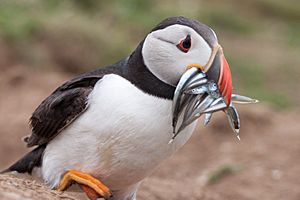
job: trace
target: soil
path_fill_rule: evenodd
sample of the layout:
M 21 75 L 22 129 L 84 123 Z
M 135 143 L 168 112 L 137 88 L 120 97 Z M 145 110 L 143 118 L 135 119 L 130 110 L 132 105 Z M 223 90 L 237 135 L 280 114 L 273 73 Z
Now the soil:
M 300 200 L 300 125 L 298 117 L 299 110 L 279 111 L 275 110 L 262 103 L 256 105 L 238 106 L 241 119 L 241 141 L 238 141 L 230 129 L 225 115 L 221 113 L 215 114 L 210 124 L 205 127 L 200 122 L 197 129 L 187 144 L 173 156 L 158 167 L 154 174 L 146 179 L 139 190 L 138 199 L 155 200 L 179 199 L 228 200 L 254 200 L 259 199 L 268 200 L 281 199 Z M 35 107 L 58 86 L 71 77 L 60 73 L 37 71 L 19 66 L 7 69 L 2 69 L 0 75 L 0 112 L 0 169 L 3 169 L 20 157 L 28 150 L 20 139 L 29 133 L 28 118 Z M 25 199 L 85 199 L 84 195 L 77 191 L 58 192 L 51 190 L 41 182 L 33 177 L 15 173 L 0 176 L 0 199 L 10 200 Z

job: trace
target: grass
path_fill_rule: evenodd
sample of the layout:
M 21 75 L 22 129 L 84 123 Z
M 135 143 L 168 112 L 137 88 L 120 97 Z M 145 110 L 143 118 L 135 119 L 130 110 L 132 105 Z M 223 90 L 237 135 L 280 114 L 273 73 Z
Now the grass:
M 216 32 L 229 32 L 230 34 L 245 35 L 250 34 L 252 33 L 254 29 L 254 25 L 251 20 L 250 20 L 244 16 L 242 16 L 236 17 L 236 15 L 234 11 L 234 8 L 226 6 L 222 6 L 224 7 L 220 7 L 214 8 L 208 12 L 206 11 L 203 13 L 198 17 L 204 20 L 202 21 L 214 28 Z
M 217 169 L 209 173 L 208 178 L 208 183 L 210 184 L 214 184 L 220 181 L 225 177 L 227 176 L 235 173 L 242 170 L 242 167 L 237 165 L 227 164 L 226 164 L 219 166 Z
M 288 28 L 286 40 L 288 44 L 292 47 L 297 49 L 298 48 L 299 50 L 300 44 L 300 36 L 299 38 L 300 32 L 300 28 L 299 24 L 300 22 L 300 18 L 297 24 L 297 22 L 293 23 L 290 24 L 292 25 Z
M 288 0 L 284 1 L 280 0 L 256 0 L 255 2 L 260 10 L 265 13 L 265 15 L 270 17 L 279 19 L 280 20 L 284 19 L 283 20 L 291 22 L 299 22 L 300 18 L 300 5 L 298 0 Z
M 33 15 L 27 12 L 31 9 L 26 6 L 20 6 L 8 4 L 9 5 L 6 5 L 0 6 L 0 29 L 4 38 L 11 41 L 16 41 L 25 40 L 34 37 L 41 26 L 41 24 L 38 18 L 37 18 Z
M 239 93 L 258 99 L 261 102 L 268 103 L 272 105 L 276 108 L 283 109 L 292 106 L 291 100 L 287 97 L 290 95 L 274 88 L 269 88 L 266 82 L 268 74 L 262 65 L 253 63 L 253 61 L 233 59 L 229 57 L 229 61 L 232 65 L 232 73 L 236 76 L 238 80 L 236 84 L 233 85 L 238 85 L 238 89 L 234 92 Z

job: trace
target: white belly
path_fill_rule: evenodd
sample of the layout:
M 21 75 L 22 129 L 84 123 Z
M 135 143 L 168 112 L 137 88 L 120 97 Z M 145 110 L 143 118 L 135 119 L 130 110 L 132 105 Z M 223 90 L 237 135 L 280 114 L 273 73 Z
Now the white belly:
M 113 190 L 117 190 L 127 186 L 132 185 L 140 181 L 150 174 L 158 164 L 173 153 L 183 145 L 191 135 L 196 123 L 187 128 L 177 136 L 173 143 L 168 144 L 172 136 L 171 115 L 171 109 L 172 101 L 152 96 L 141 91 L 124 78 L 116 75 L 106 75 L 103 79 L 98 82 L 89 97 L 89 108 L 76 120 L 72 124 L 49 143 L 45 151 L 42 168 L 42 172 L 44 180 L 53 187 L 57 186 L 62 175 L 69 169 L 76 169 L 94 175 L 100 179 Z

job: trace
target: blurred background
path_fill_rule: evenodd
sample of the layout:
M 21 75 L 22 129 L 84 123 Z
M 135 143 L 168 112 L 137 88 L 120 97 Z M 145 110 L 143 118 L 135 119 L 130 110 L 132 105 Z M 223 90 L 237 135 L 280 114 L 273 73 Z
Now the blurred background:
M 143 185 L 139 195 L 140 199 L 274 199 L 300 199 L 299 187 L 300 183 L 300 126 L 298 122 L 300 90 L 300 4 L 299 0 L 165 0 L 125 0 L 98 0 L 0 0 L 0 164 L 2 169 L 27 151 L 20 138 L 30 133 L 27 122 L 33 109 L 58 86 L 68 79 L 80 73 L 111 64 L 129 55 L 152 28 L 166 17 L 181 15 L 201 21 L 214 29 L 224 50 L 232 71 L 234 91 L 260 100 L 260 105 L 243 106 L 239 107 L 242 123 L 241 135 L 242 141 L 238 142 L 232 133 L 223 114 L 219 112 L 209 127 L 204 127 L 200 123 L 198 129 L 189 143 L 167 162 L 162 165 Z

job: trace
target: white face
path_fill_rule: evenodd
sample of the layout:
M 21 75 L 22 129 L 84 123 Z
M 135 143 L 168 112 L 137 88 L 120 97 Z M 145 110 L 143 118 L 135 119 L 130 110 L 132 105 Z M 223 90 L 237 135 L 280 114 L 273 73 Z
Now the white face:
M 187 69 L 187 66 L 194 64 L 205 66 L 209 60 L 212 50 L 206 41 L 193 29 L 187 26 L 181 25 L 175 24 L 177 25 L 172 25 L 163 29 L 152 32 L 145 39 L 142 51 L 144 62 L 148 69 L 157 77 L 164 82 L 171 85 L 175 86 L 178 82 L 180 78 Z M 190 37 L 190 46 L 186 52 L 177 45 L 182 41 L 186 41 L 189 39 L 186 37 Z M 188 47 L 188 45 L 184 45 L 184 46 Z

